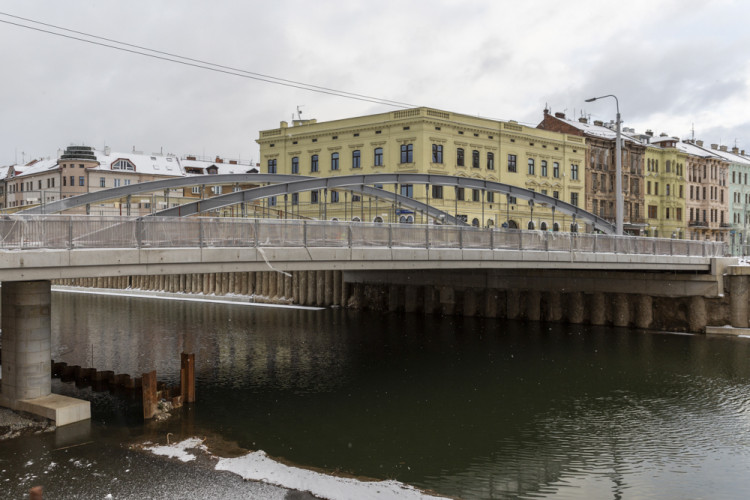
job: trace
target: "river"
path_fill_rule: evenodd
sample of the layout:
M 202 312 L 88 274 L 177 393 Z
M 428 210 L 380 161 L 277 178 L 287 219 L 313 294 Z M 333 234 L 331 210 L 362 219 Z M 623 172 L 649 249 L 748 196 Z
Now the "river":
M 750 462 L 750 339 L 667 334 L 606 327 L 518 322 L 492 319 L 356 312 L 338 309 L 310 310 L 53 292 L 53 359 L 133 375 L 156 369 L 159 380 L 178 383 L 181 351 L 196 353 L 196 402 L 165 423 L 142 423 L 138 402 L 54 380 L 53 391 L 92 400 L 92 422 L 59 429 L 56 435 L 29 436 L 0 444 L 0 489 L 19 499 L 35 483 L 66 497 L 92 498 L 172 497 L 284 497 L 285 491 L 246 483 L 229 473 L 212 471 L 210 463 L 181 464 L 129 449 L 133 443 L 204 436 L 215 454 L 237 454 L 244 450 L 261 450 L 288 463 L 327 472 L 376 479 L 392 479 L 443 495 L 464 498 L 737 498 L 745 493 Z M 63 488 L 59 483 L 73 474 L 78 480 Z M 152 474 L 157 461 L 166 473 Z

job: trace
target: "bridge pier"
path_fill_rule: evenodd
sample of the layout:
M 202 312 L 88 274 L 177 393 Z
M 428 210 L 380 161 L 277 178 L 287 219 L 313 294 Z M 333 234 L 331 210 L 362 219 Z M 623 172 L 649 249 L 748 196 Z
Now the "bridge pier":
M 578 324 L 582 324 L 585 320 L 585 298 L 583 292 L 573 292 L 568 295 L 567 308 L 567 317 L 569 323 Z
M 646 295 L 637 295 L 636 312 L 636 317 L 635 324 L 637 328 L 646 329 L 650 328 L 653 321 L 653 297 Z
M 51 297 L 51 284 L 49 280 L 38 281 L 3 282 L 1 295 L 2 299 L 2 338 L 3 342 L 2 381 L 0 396 L 0 405 L 16 410 L 24 411 L 54 420 L 58 426 L 64 425 L 90 418 L 90 403 L 72 398 L 51 394 L 51 329 L 50 325 Z
M 748 282 L 749 277 L 745 275 L 732 275 L 725 278 L 729 281 L 730 307 L 730 312 L 731 326 L 737 328 L 748 328 L 748 300 L 750 297 L 750 288 Z
M 622 293 L 614 294 L 613 301 L 614 299 L 614 310 L 613 325 L 619 327 L 625 327 L 629 326 L 630 320 L 630 306 L 629 295 Z
M 593 325 L 601 326 L 606 324 L 606 304 L 605 295 L 602 293 L 593 293 L 590 298 L 590 323 Z

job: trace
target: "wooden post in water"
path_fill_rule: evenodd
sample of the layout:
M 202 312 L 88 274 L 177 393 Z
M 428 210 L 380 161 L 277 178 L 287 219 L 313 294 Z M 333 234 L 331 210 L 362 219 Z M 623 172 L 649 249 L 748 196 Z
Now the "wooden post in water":
M 142 394 L 144 419 L 150 419 L 155 416 L 157 408 L 157 394 L 156 371 L 155 370 L 142 374 Z
M 43 487 L 41 486 L 35 486 L 30 489 L 29 494 L 29 499 L 32 500 L 42 500 L 43 498 Z
M 195 365 L 195 354 L 188 354 L 183 352 L 181 355 L 181 391 L 182 401 L 185 403 L 191 403 L 195 402 L 195 375 L 194 371 Z

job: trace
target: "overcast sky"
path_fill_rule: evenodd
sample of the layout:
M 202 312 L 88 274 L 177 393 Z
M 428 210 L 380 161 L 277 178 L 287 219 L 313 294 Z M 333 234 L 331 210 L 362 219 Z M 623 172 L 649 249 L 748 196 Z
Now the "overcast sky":
M 749 31 L 750 3 L 737 0 L 529 0 L 525 2 L 498 0 L 245 1 L 199 0 L 105 2 L 90 0 L 4 0 L 0 6 L 0 50 L 2 65 L 0 81 L 0 166 L 52 155 L 69 145 L 111 146 L 114 151 L 166 152 L 258 160 L 257 133 L 290 119 L 299 104 L 305 118 L 328 120 L 394 110 L 398 108 L 302 90 L 149 58 L 6 24 L 12 22 L 60 32 L 54 29 L 3 15 L 8 14 L 85 33 L 239 69 L 333 89 L 473 115 L 538 124 L 544 108 L 604 120 L 615 119 L 614 100 L 583 103 L 587 97 L 616 93 L 625 126 L 688 138 L 694 125 L 696 138 L 750 150 Z

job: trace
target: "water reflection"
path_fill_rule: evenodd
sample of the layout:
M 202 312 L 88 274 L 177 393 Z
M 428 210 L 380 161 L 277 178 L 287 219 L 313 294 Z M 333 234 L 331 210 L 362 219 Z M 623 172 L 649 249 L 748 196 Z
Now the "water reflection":
M 180 351 L 196 352 L 198 403 L 166 429 L 185 435 L 215 432 L 244 448 L 259 449 L 300 464 L 378 478 L 390 478 L 464 498 L 554 497 L 565 498 L 596 497 L 609 498 L 683 496 L 735 497 L 742 490 L 750 447 L 748 428 L 749 343 L 743 340 L 653 334 L 607 328 L 530 324 L 473 318 L 438 318 L 415 315 L 264 309 L 239 306 L 55 293 L 54 298 L 54 358 L 72 363 L 97 367 L 135 375 L 156 368 L 161 379 L 178 380 Z M 131 407 L 88 392 L 85 397 L 101 398 L 94 405 L 95 418 L 133 426 Z

